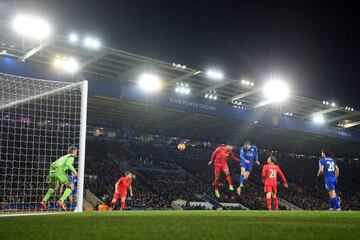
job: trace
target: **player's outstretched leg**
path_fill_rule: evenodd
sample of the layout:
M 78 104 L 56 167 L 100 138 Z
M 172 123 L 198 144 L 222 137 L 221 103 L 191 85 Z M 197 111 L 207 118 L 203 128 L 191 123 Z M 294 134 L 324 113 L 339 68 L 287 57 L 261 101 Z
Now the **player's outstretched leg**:
M 234 187 L 233 187 L 231 175 L 228 169 L 224 171 L 226 176 L 226 180 L 229 186 L 229 190 L 232 191 L 234 191 Z
M 67 210 L 65 203 L 66 199 L 71 195 L 72 191 L 72 187 L 70 183 L 67 183 L 67 187 L 64 192 L 60 199 L 57 201 L 57 205 L 61 207 L 64 211 L 68 211 Z
M 215 196 L 218 198 L 220 198 L 220 194 L 218 189 L 219 181 L 220 174 L 218 173 L 215 174 L 214 184 L 215 192 Z
M 241 192 L 244 187 L 244 183 L 247 178 L 248 174 L 246 171 L 245 167 L 241 167 L 241 171 L 239 181 L 240 184 L 238 188 L 237 189 L 237 194 L 240 195 L 241 195 Z
M 120 211 L 124 211 L 126 207 L 126 198 L 121 198 L 121 206 Z
M 53 188 L 49 188 L 46 194 L 40 203 L 41 207 L 41 208 L 46 209 L 47 209 L 47 202 L 50 197 L 55 193 L 55 190 Z
M 109 210 L 111 211 L 115 208 L 117 200 L 118 199 L 114 199 L 114 197 L 111 202 Z
M 110 206 L 109 210 L 112 211 L 115 207 L 119 198 L 119 193 L 115 192 L 113 195 L 113 196 Z

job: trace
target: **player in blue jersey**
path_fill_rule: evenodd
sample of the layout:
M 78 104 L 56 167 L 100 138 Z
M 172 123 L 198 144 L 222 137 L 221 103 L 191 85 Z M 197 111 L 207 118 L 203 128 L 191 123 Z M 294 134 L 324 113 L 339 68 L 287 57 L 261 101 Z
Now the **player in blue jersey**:
M 78 179 L 75 175 L 75 177 L 71 175 L 69 176 L 69 180 L 71 184 L 72 188 L 72 192 L 69 198 L 70 201 L 72 202 L 76 201 L 77 191 L 77 187 Z
M 241 148 L 240 152 L 241 166 L 240 164 L 241 169 L 240 178 L 240 184 L 237 190 L 238 195 L 240 195 L 245 182 L 248 178 L 250 174 L 254 162 L 255 160 L 256 164 L 260 165 L 257 147 L 256 146 L 251 144 L 250 140 L 246 140 L 243 147 Z
M 322 157 L 319 162 L 319 169 L 317 175 L 318 178 L 322 173 L 324 175 L 324 179 L 325 187 L 328 192 L 330 199 L 330 210 L 341 210 L 340 202 L 340 198 L 336 195 L 336 191 L 337 179 L 339 175 L 339 169 L 335 162 L 331 157 L 331 153 L 328 151 L 323 149 L 321 153 L 321 157 Z

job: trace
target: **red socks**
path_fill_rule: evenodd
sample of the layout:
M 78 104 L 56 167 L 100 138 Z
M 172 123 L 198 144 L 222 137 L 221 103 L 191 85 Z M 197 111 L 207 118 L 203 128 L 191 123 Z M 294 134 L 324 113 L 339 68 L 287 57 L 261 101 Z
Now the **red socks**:
M 275 207 L 275 210 L 278 210 L 278 201 L 277 197 L 274 197 L 273 199 Z
M 228 185 L 232 185 L 232 179 L 230 174 L 227 174 L 226 177 L 226 179 L 228 183 Z
M 219 179 L 215 178 L 214 183 L 214 187 L 216 191 L 218 189 Z
M 121 209 L 119 210 L 125 210 L 125 205 L 126 207 L 125 202 L 121 202 Z
M 268 210 L 271 211 L 272 209 L 272 207 L 271 198 L 266 198 L 266 202 Z

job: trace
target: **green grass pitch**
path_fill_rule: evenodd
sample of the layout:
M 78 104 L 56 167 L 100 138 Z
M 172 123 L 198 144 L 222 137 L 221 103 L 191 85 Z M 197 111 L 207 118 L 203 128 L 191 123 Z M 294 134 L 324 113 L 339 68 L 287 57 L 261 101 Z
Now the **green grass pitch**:
M 115 211 L 111 212 L 93 212 L 46 215 L 30 216 L 0 217 L 0 239 L 34 239 L 38 240 L 73 239 L 119 239 L 123 240 L 136 239 L 144 239 L 148 240 L 157 239 L 187 239 L 204 239 L 208 240 L 217 239 L 227 240 L 232 239 L 293 239 L 359 239 L 360 233 L 360 212 L 331 212 L 309 211 L 286 211 L 278 212 L 256 211 L 134 211 L 122 212 Z

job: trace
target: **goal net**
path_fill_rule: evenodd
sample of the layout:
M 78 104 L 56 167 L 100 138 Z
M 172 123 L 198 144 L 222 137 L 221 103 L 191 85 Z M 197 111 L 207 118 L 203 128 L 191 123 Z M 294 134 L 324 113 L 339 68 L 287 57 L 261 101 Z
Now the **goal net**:
M 73 190 L 69 198 L 64 201 L 66 208 L 72 211 L 82 211 L 84 172 L 85 144 L 86 130 L 87 88 L 87 81 L 74 83 L 44 80 L 9 75 L 0 73 L 0 214 L 39 213 L 56 212 L 61 211 L 56 202 L 61 196 L 66 187 L 66 183 L 57 183 L 49 177 L 50 164 L 67 153 L 68 147 L 73 146 L 78 147 L 78 155 L 75 159 L 73 165 L 78 172 L 77 181 L 73 181 Z M 42 208 L 40 203 L 50 188 L 56 190 L 46 203 L 46 208 Z M 70 178 L 71 172 L 64 171 L 64 175 Z

